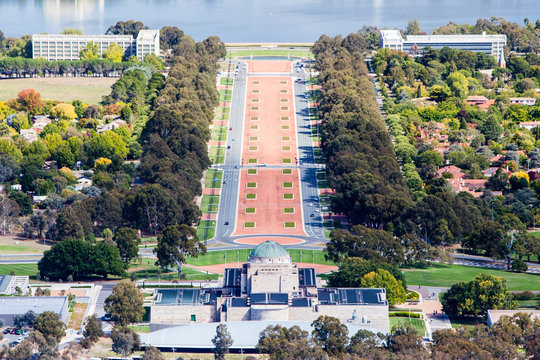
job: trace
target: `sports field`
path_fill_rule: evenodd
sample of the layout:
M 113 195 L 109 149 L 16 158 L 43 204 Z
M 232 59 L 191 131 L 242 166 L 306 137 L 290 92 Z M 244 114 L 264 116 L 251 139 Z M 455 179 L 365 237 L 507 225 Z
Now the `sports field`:
M 57 77 L 53 78 L 12 79 L 0 79 L 0 101 L 4 101 L 10 98 L 15 98 L 20 91 L 26 89 L 33 89 L 41 94 L 42 99 L 49 100 L 56 100 L 64 102 L 70 102 L 74 100 L 81 100 L 82 102 L 91 104 L 100 102 L 103 96 L 109 95 L 112 86 L 118 78 L 106 77 Z

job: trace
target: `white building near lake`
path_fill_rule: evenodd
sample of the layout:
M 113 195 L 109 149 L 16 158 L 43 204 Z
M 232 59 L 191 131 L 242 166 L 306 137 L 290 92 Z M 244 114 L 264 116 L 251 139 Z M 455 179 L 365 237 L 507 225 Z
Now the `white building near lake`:
M 139 60 L 143 60 L 147 54 L 154 54 L 158 57 L 160 52 L 159 41 L 159 30 L 140 30 L 136 38 L 131 35 L 87 35 L 65 34 L 36 34 L 32 35 L 33 54 L 33 59 L 62 60 L 80 60 L 79 51 L 92 41 L 98 45 L 98 52 L 101 57 L 110 45 L 114 43 L 123 48 L 126 56 L 135 55 Z
M 495 57 L 500 66 L 504 65 L 504 47 L 507 41 L 506 35 L 502 34 L 489 34 L 459 35 L 406 35 L 404 38 L 399 30 L 380 30 L 380 47 L 395 50 L 403 51 L 412 56 L 417 56 L 422 54 L 424 48 L 428 47 L 437 50 L 447 47 L 454 49 L 465 50 L 475 52 L 481 52 Z

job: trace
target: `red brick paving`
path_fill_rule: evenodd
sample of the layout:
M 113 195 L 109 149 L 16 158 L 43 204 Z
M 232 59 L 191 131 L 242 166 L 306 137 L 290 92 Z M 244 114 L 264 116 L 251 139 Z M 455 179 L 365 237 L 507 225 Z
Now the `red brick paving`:
M 252 238 L 242 238 L 235 241 L 237 243 L 244 244 L 257 245 L 270 239 L 282 245 L 290 245 L 303 243 L 303 240 L 294 238 L 284 237 L 274 237 L 268 238 L 254 237 Z

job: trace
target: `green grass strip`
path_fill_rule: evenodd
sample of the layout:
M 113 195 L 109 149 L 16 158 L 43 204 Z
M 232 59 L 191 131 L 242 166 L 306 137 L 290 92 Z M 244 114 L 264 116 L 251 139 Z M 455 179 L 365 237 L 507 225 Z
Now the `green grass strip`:
M 474 267 L 459 265 L 449 265 L 436 263 L 425 269 L 403 269 L 408 285 L 436 286 L 447 287 L 451 287 L 454 283 L 468 281 L 481 273 L 503 277 L 507 280 L 507 287 L 512 291 L 524 291 L 528 290 L 535 291 L 540 291 L 540 274 L 517 273 L 501 270 Z

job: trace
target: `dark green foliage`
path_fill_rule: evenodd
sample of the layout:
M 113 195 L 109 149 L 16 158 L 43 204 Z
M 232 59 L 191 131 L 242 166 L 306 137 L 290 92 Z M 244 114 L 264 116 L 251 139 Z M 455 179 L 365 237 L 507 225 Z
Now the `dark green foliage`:
M 146 26 L 140 21 L 129 20 L 127 21 L 117 21 L 116 25 L 110 26 L 106 32 L 106 34 L 123 35 L 131 35 L 136 38 L 140 30 L 148 29 L 148 26 Z
M 398 267 L 385 262 L 378 262 L 370 260 L 366 260 L 359 258 L 352 257 L 347 259 L 339 266 L 339 270 L 331 273 L 328 278 L 328 287 L 361 287 L 361 278 L 368 273 L 376 271 L 379 269 L 385 270 L 391 273 L 397 280 L 402 282 L 404 288 L 406 288 L 405 277 Z
M 526 272 L 528 268 L 527 264 L 523 260 L 519 259 L 516 259 L 512 261 L 511 267 L 512 271 L 519 272 Z
M 83 334 L 85 339 L 87 339 L 92 342 L 97 342 L 98 338 L 103 336 L 104 334 L 101 321 L 96 315 L 92 315 L 87 318 L 85 325 Z
M 470 315 L 487 317 L 487 310 L 492 309 L 516 309 L 517 303 L 506 287 L 506 280 L 500 277 L 482 274 L 467 282 L 460 282 L 452 286 L 450 290 L 442 294 L 441 299 L 443 310 L 446 314 L 459 316 Z
M 113 239 L 120 252 L 120 255 L 125 264 L 128 265 L 130 261 L 138 257 L 138 245 L 140 241 L 136 230 L 129 228 L 119 228 L 115 233 Z
M 336 262 L 340 262 L 349 257 L 356 257 L 361 258 L 379 263 L 387 263 L 395 265 L 399 265 L 404 259 L 404 255 L 402 246 L 398 240 L 388 232 L 381 230 L 372 230 L 360 225 L 352 227 L 351 232 L 340 229 L 333 230 L 330 235 L 331 240 L 326 247 L 328 254 L 326 257 Z
M 80 240 L 68 239 L 56 244 L 49 250 L 45 251 L 44 255 L 38 264 L 41 278 L 47 278 L 53 280 L 66 280 L 70 275 L 75 279 L 79 279 L 94 274 L 106 277 L 110 274 L 120 276 L 124 276 L 124 267 L 118 250 L 116 246 L 107 244 L 101 241 L 97 244 L 93 244 Z
M 321 129 L 322 140 L 330 186 L 336 190 L 336 196 L 332 204 L 334 212 L 345 213 L 354 224 L 365 224 L 370 227 L 381 228 L 398 217 L 411 201 L 410 194 L 400 172 L 390 140 L 376 102 L 372 84 L 367 76 L 367 71 L 361 53 L 352 47 L 353 52 L 347 51 L 341 38 L 330 38 L 323 35 L 314 45 L 312 49 L 315 55 L 317 68 L 320 72 L 318 79 L 322 87 L 319 107 L 323 123 Z
M 45 72 L 52 75 L 70 75 L 79 76 L 93 74 L 106 75 L 110 73 L 120 73 L 134 64 L 129 62 L 115 63 L 104 59 L 86 60 L 73 60 L 49 61 L 42 59 L 20 58 L 12 57 L 0 59 L 0 74 L 9 77 L 21 77 L 31 75 L 36 75 Z
M 135 351 L 139 350 L 140 344 L 140 339 L 139 335 L 129 328 L 125 327 L 114 327 L 111 336 L 113 342 L 112 346 L 112 350 L 117 353 L 125 357 Z
M 62 338 L 65 334 L 65 325 L 60 319 L 58 314 L 52 311 L 45 311 L 37 316 L 34 320 L 33 326 L 35 330 L 40 331 L 47 340 L 52 339 L 58 344 Z
M 113 288 L 112 294 L 105 299 L 105 309 L 113 318 L 116 324 L 123 326 L 142 321 L 145 311 L 143 305 L 144 300 L 140 290 L 133 284 L 127 281 L 123 281 Z
M 11 191 L 9 194 L 9 198 L 14 201 L 19 205 L 20 213 L 21 216 L 29 215 L 33 213 L 32 204 L 32 202 L 29 196 L 23 192 L 19 191 Z

